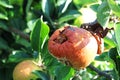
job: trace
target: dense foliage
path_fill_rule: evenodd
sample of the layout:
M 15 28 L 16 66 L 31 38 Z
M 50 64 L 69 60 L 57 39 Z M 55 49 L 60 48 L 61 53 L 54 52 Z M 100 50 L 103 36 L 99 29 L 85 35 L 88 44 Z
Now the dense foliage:
M 103 28 L 109 28 L 113 27 L 115 29 L 110 31 L 104 39 L 104 47 L 105 47 L 104 51 L 100 56 L 96 56 L 95 61 L 92 62 L 92 65 L 102 72 L 105 72 L 112 76 L 113 80 L 119 80 L 120 78 L 120 67 L 119 69 L 120 63 L 120 1 L 118 0 L 0 0 L 0 80 L 13 80 L 12 73 L 13 75 L 13 70 L 18 63 L 24 60 L 28 59 L 32 59 L 39 63 L 40 62 L 42 62 L 42 67 L 45 68 L 41 71 L 37 71 L 33 73 L 37 75 L 40 79 L 45 80 L 71 80 L 69 79 L 76 80 L 105 80 L 108 78 L 107 77 L 99 75 L 88 67 L 83 70 L 77 71 L 74 69 L 70 67 L 63 64 L 49 54 L 49 52 L 47 48 L 49 38 L 55 30 L 65 25 L 74 25 L 80 27 L 81 24 L 84 23 L 92 22 L 96 19 L 101 24 Z

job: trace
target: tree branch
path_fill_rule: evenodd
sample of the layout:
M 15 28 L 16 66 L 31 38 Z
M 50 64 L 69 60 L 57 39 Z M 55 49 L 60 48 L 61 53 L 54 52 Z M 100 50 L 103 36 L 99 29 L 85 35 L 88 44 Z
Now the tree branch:
M 14 33 L 19 35 L 21 37 L 29 41 L 30 41 L 30 38 L 28 34 L 26 34 L 23 32 L 13 27 L 9 27 L 9 30 Z
M 98 73 L 98 75 L 106 77 L 108 80 L 112 80 L 112 76 L 106 73 L 101 71 L 92 65 L 89 65 L 88 68 L 89 68 L 97 73 Z

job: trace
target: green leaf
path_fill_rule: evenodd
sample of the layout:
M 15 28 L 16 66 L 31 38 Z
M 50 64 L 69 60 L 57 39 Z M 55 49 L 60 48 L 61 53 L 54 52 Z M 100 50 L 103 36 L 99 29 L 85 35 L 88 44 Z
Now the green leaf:
M 54 6 L 55 5 L 54 0 L 42 0 L 42 5 L 41 3 L 42 7 L 42 10 L 45 15 L 47 15 L 47 17 L 51 17 L 49 16 L 53 14 Z
M 0 23 L 0 28 L 5 29 L 3 30 L 8 30 L 8 28 L 5 23 L 4 24 L 1 20 Z
M 38 76 L 38 78 L 40 78 L 40 80 L 50 80 L 50 77 L 45 72 L 41 71 L 40 70 L 38 71 L 38 70 L 33 71 L 32 73 Z M 38 79 L 39 80 L 39 79 Z
M 85 6 L 90 4 L 97 3 L 99 1 L 97 0 L 73 0 L 73 1 L 77 6 L 79 9 L 79 6 Z
M 57 62 L 59 61 L 51 55 L 50 54 L 48 50 L 48 40 L 47 40 L 44 45 L 43 48 L 42 53 L 41 51 L 42 55 L 41 53 L 41 57 L 43 60 L 44 64 L 47 68 L 48 69 L 50 74 L 54 75 L 54 73 L 53 73 L 57 66 L 61 66 L 61 63 Z
M 58 14 L 59 16 L 65 12 L 67 11 L 68 7 L 72 1 L 73 0 L 58 0 L 57 4 L 58 8 Z
M 81 14 L 79 11 L 75 10 L 70 10 L 61 15 L 58 21 L 60 22 L 58 23 L 63 23 L 63 22 L 71 20 L 76 18 L 80 16 Z
M 26 8 L 26 13 L 30 11 L 29 10 L 33 1 L 34 0 L 28 0 Z
M 20 44 L 26 47 L 30 47 L 31 46 L 29 42 L 26 40 L 22 38 L 20 38 L 16 40 L 16 43 Z
M 115 41 L 107 37 L 105 37 L 104 40 L 105 43 L 109 45 L 109 47 L 113 47 L 111 48 L 116 47 L 116 45 Z
M 9 47 L 6 41 L 0 37 L 0 49 L 7 49 L 5 50 L 9 49 Z
M 116 16 L 120 17 L 120 6 L 118 6 L 118 4 L 113 0 L 107 0 L 108 3 L 110 8 L 111 8 L 113 12 Z
M 37 51 L 41 51 L 43 48 L 44 44 L 48 37 L 49 29 L 49 27 L 41 20 L 43 19 L 39 19 L 35 21 L 35 25 L 32 27 L 34 27 L 32 32 L 31 33 L 30 37 L 31 41 L 32 48 Z
M 0 14 L 0 19 L 8 20 L 8 17 L 5 15 L 1 13 Z
M 108 54 L 108 52 L 105 52 L 100 55 L 95 57 L 95 60 L 102 61 L 109 61 Z
M 97 19 L 98 21 L 103 27 L 107 27 L 110 16 L 110 10 L 107 2 L 105 1 L 98 7 L 97 14 Z
M 26 25 L 26 22 L 21 18 L 14 18 L 16 17 L 9 19 L 9 24 L 13 27 L 17 28 L 21 30 L 25 29 Z
M 8 20 L 7 13 L 6 9 L 1 7 L 0 8 L 0 19 Z
M 13 8 L 13 6 L 9 4 L 10 3 L 5 0 L 0 0 L 0 6 L 2 6 L 6 8 Z
M 110 57 L 114 62 L 116 69 L 118 72 L 119 78 L 120 76 L 120 67 L 119 69 L 120 63 L 120 55 L 119 57 L 118 53 L 116 46 L 115 48 L 111 48 L 109 51 L 109 55 Z
M 23 5 L 23 1 L 25 0 L 6 0 L 9 1 L 9 4 L 13 4 L 14 5 L 15 4 L 21 6 Z M 25 2 L 25 4 L 26 4 L 26 3 Z
M 56 75 L 57 80 L 70 80 L 70 79 L 74 74 L 74 69 L 70 68 L 72 67 L 66 66 L 59 66 L 55 73 Z
M 31 58 L 30 57 L 26 52 L 22 51 L 13 51 L 12 54 L 9 55 L 8 62 L 17 62 L 27 59 Z
M 114 26 L 116 40 L 118 45 L 119 50 L 120 52 L 120 23 L 118 24 L 116 24 L 115 28 Z
M 97 10 L 100 5 L 98 4 L 93 4 L 95 5 L 91 5 L 90 7 L 93 11 L 97 12 Z
M 112 75 L 114 80 L 119 80 L 119 78 L 118 74 L 114 68 L 109 74 L 111 74 Z

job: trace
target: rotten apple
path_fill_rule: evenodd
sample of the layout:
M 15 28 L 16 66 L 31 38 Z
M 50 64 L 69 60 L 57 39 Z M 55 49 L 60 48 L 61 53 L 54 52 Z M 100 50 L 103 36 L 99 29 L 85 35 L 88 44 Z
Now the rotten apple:
M 48 44 L 48 48 L 51 54 L 55 57 L 62 62 L 63 62 L 68 65 L 71 66 L 76 69 L 79 69 L 87 67 L 94 59 L 97 54 L 98 50 L 100 50 L 98 46 L 99 46 L 98 43 L 96 35 L 94 35 L 88 31 L 84 29 L 76 27 L 66 26 L 56 30 L 52 35 L 49 40 Z

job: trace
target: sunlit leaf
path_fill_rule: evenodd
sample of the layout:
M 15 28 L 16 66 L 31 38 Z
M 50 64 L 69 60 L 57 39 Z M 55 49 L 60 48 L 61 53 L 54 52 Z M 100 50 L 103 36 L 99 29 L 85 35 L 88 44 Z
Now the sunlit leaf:
M 33 31 L 32 32 L 30 37 L 31 41 L 32 48 L 37 51 L 41 51 L 47 38 L 48 38 L 49 28 L 42 20 L 43 19 L 40 19 L 36 20 Z
M 118 16 L 119 18 L 120 16 L 120 6 L 118 6 L 118 4 L 113 0 L 107 0 L 108 3 L 114 14 Z
M 115 35 L 116 39 L 119 49 L 120 52 L 120 24 L 116 24 L 115 28 L 114 26 L 115 31 Z M 119 52 L 119 54 L 120 54 L 120 53 Z
M 73 0 L 73 1 L 78 7 L 83 6 L 84 6 L 91 4 L 96 3 L 100 0 Z
M 6 0 L 0 0 L 0 6 L 2 6 L 8 8 L 13 8 L 13 6 L 9 4 L 8 3 Z
M 8 20 L 7 14 L 7 10 L 6 12 L 5 8 L 0 7 L 0 19 Z
M 3 19 L 8 20 L 8 17 L 5 15 L 0 13 L 0 19 Z
M 110 16 L 110 10 L 108 5 L 106 1 L 105 1 L 98 7 L 97 14 L 97 19 L 100 24 L 104 27 L 107 27 Z
M 105 43 L 109 45 L 109 47 L 116 47 L 116 43 L 114 42 L 115 41 L 107 37 L 105 37 L 104 40 Z

